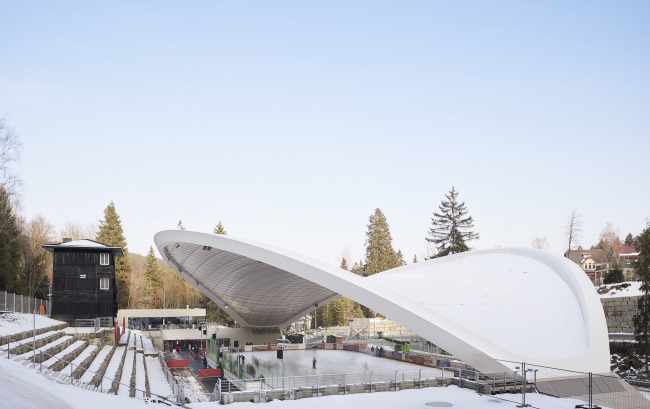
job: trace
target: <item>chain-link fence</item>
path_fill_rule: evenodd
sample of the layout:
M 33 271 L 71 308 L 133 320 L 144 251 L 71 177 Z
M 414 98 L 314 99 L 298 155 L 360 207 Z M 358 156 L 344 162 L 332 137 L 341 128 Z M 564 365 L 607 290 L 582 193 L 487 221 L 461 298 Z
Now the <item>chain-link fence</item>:
M 51 306 L 49 301 L 25 296 L 7 292 L 8 291 L 0 291 L 0 312 L 32 313 L 36 310 L 39 313 L 50 315 Z

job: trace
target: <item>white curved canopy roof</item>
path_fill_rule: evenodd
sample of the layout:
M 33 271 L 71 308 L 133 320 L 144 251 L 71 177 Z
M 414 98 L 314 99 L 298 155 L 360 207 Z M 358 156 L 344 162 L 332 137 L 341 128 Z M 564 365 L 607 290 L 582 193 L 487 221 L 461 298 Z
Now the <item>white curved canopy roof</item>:
M 481 371 L 502 371 L 505 367 L 498 359 L 532 363 L 579 371 L 609 372 L 609 340 L 602 306 L 588 277 L 573 262 L 545 251 L 530 249 L 502 249 L 468 252 L 404 266 L 365 278 L 311 258 L 272 246 L 229 236 L 174 230 L 156 233 L 155 243 L 166 261 L 193 285 L 209 297 L 244 327 L 285 327 L 324 303 L 343 295 L 356 301 L 397 322 L 438 345 Z

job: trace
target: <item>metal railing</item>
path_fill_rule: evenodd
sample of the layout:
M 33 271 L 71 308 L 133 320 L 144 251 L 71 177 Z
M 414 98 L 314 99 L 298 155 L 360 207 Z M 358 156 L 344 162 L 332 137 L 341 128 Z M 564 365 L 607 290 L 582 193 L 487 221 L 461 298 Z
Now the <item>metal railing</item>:
M 448 369 L 433 369 L 382 371 L 355 373 L 324 374 L 250 379 L 240 380 L 225 368 L 224 372 L 227 379 L 237 382 L 236 387 L 241 391 L 235 392 L 221 391 L 221 381 L 217 382 L 214 394 L 220 395 L 219 399 L 223 403 L 231 403 L 239 401 L 253 400 L 257 402 L 273 399 L 295 399 L 333 395 L 346 395 L 350 394 L 405 390 L 447 385 L 451 383 L 450 375 L 445 373 Z
M 112 328 L 113 321 L 113 317 L 98 317 L 100 318 L 88 319 L 75 319 L 75 334 L 77 329 L 78 328 L 93 328 L 94 332 L 98 332 L 101 328 Z
M 51 311 L 51 301 L 28 297 L 4 291 L 0 291 L 0 312 L 32 313 L 34 309 L 40 310 L 39 306 L 45 306 L 45 313 L 49 318 Z
M 605 408 L 650 409 L 650 400 L 640 392 L 650 391 L 650 382 L 644 381 L 623 379 L 613 374 L 604 375 L 587 372 L 580 372 L 521 362 L 499 360 L 512 371 L 492 373 L 454 369 L 453 383 L 463 388 L 473 389 L 476 393 L 515 403 L 520 407 L 529 406 L 541 409 Z

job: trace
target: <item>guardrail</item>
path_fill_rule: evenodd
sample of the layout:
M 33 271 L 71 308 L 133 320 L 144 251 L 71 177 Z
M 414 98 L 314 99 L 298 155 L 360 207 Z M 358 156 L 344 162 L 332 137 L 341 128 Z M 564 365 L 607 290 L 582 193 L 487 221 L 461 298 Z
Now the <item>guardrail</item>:
M 75 334 L 76 332 L 76 328 L 93 328 L 94 332 L 98 332 L 102 328 L 112 328 L 113 321 L 113 317 L 99 317 L 101 318 L 87 319 L 75 319 Z
M 40 307 L 45 306 L 45 313 L 49 318 L 51 311 L 51 302 L 45 300 L 23 296 L 5 291 L 1 291 L 0 294 L 0 312 L 32 313 L 36 308 L 40 314 Z
M 265 378 L 259 378 L 242 380 L 237 379 L 235 375 L 225 371 L 226 378 L 232 382 L 236 382 L 236 387 L 241 390 L 237 392 L 219 392 L 221 404 L 249 401 L 261 402 L 273 399 L 299 399 L 309 397 L 318 397 L 332 395 L 342 395 L 425 388 L 430 387 L 445 386 L 452 383 L 452 377 L 444 373 L 450 369 L 418 369 L 420 370 L 382 371 L 355 373 L 326 374 Z

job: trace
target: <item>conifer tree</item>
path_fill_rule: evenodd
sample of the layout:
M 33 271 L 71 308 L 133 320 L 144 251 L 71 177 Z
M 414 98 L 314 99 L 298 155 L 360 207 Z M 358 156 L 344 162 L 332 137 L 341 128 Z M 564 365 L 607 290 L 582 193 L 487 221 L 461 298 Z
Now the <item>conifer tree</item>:
M 353 266 L 350 271 L 355 274 L 360 276 L 364 276 L 363 267 L 363 260 L 358 261 L 360 262 L 355 262 Z
M 19 275 L 21 256 L 21 247 L 19 239 L 20 233 L 13 207 L 11 203 L 9 195 L 4 187 L 0 186 L 0 290 L 4 290 L 10 292 L 18 292 L 20 287 Z
M 343 256 L 341 263 L 340 268 L 349 271 L 349 267 L 348 266 L 347 261 Z
M 227 235 L 227 233 L 221 221 L 219 221 L 217 225 L 214 227 L 213 232 L 214 234 L 218 234 Z
M 99 229 L 96 238 L 97 242 L 110 246 L 122 247 L 124 256 L 115 258 L 116 287 L 118 292 L 118 308 L 129 308 L 130 293 L 129 295 L 130 263 L 127 245 L 119 216 L 116 211 L 113 201 L 104 209 L 104 220 L 100 220 Z
M 465 243 L 472 240 L 479 239 L 479 234 L 472 230 L 474 226 L 472 217 L 467 215 L 468 211 L 466 210 L 464 202 L 458 203 L 457 199 L 458 193 L 453 186 L 449 194 L 444 196 L 448 199 L 442 201 L 439 207 L 440 213 L 434 212 L 432 220 L 432 226 L 429 231 L 430 237 L 425 239 L 436 246 L 438 253 L 433 257 L 439 257 L 471 250 Z
M 414 255 L 413 262 L 413 263 L 417 263 L 418 259 L 417 261 L 417 255 Z
M 183 225 L 181 220 L 179 220 L 177 227 L 181 230 L 186 230 L 184 226 Z
M 162 279 L 163 279 L 153 247 L 154 246 L 150 246 L 150 249 L 146 257 L 144 269 L 145 279 L 147 284 L 145 297 L 148 308 L 156 308 L 157 302 L 162 286 Z
M 387 221 L 381 210 L 377 208 L 374 213 L 369 219 L 368 229 L 366 233 L 366 251 L 364 269 L 364 276 L 369 276 L 396 267 L 400 265 L 397 254 L 392 247 L 392 239 Z
M 408 264 L 405 261 L 402 253 L 401 250 L 398 250 L 397 257 L 398 261 L 398 265 L 401 266 Z
M 637 303 L 638 308 L 637 313 L 634 317 L 635 336 L 637 343 L 637 351 L 644 356 L 646 375 L 648 372 L 648 355 L 650 355 L 650 222 L 645 229 L 637 238 L 637 244 L 636 249 L 639 253 L 639 260 L 636 266 L 636 272 L 641 282 L 640 289 L 642 294 L 638 299 Z

